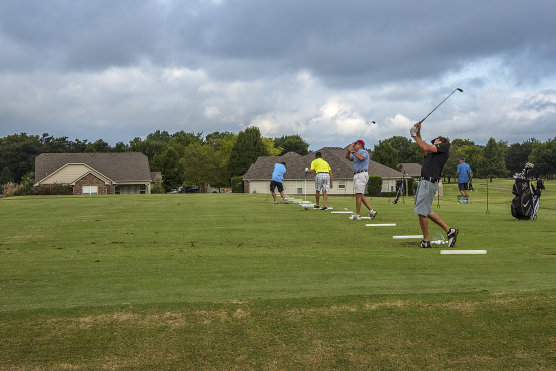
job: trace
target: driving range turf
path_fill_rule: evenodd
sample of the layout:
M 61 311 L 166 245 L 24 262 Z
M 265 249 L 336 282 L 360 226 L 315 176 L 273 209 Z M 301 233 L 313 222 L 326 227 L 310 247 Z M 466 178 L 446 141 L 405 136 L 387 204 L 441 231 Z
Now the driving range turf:
M 444 184 L 444 196 L 432 206 L 448 224 L 461 230 L 455 249 L 485 249 L 487 255 L 440 255 L 446 244 L 422 250 L 416 240 L 393 240 L 392 235 L 420 235 L 417 218 L 413 213 L 411 196 L 396 206 L 387 198 L 372 198 L 371 203 L 378 213 L 375 223 L 397 223 L 396 227 L 364 227 L 369 221 L 348 221 L 348 215 L 305 209 L 295 204 L 273 204 L 269 194 L 205 194 L 86 196 L 37 196 L 0 199 L 0 369 L 454 369 L 556 369 L 555 305 L 556 301 L 556 181 L 546 182 L 537 221 L 517 221 L 510 216 L 511 180 L 496 180 L 489 184 L 489 215 L 486 211 L 486 182 L 476 179 L 470 205 L 457 205 L 457 185 Z M 330 196 L 328 204 L 336 210 L 354 210 L 354 197 Z M 431 236 L 441 231 L 431 226 Z

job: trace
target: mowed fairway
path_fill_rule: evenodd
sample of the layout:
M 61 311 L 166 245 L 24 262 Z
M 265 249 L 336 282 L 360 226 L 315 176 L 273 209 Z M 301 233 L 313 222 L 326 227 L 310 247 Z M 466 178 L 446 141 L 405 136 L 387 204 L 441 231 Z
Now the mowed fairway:
M 270 195 L 241 194 L 21 197 L 0 199 L 0 369 L 480 369 L 556 369 L 556 181 L 547 182 L 537 221 L 517 221 L 510 216 L 511 180 L 497 180 L 489 184 L 489 214 L 486 214 L 486 182 L 476 179 L 471 205 L 457 205 L 457 185 L 445 185 L 445 195 L 433 207 L 449 225 L 461 229 L 456 249 L 483 249 L 487 255 L 440 255 L 446 245 L 425 249 L 418 248 L 418 240 L 394 240 L 391 236 L 421 234 L 410 197 L 396 206 L 387 198 L 373 198 L 370 203 L 379 213 L 375 223 L 397 223 L 396 227 L 364 227 L 369 221 L 348 221 L 348 215 L 305 209 L 295 204 L 272 204 Z M 331 197 L 328 204 L 337 211 L 354 210 L 354 197 Z M 431 225 L 432 236 L 441 230 Z

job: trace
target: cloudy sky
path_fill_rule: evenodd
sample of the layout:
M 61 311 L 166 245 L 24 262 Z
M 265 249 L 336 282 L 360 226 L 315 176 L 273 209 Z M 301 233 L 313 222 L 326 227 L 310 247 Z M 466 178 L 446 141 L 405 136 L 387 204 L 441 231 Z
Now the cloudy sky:
M 255 124 L 266 137 L 299 134 L 315 149 L 325 146 L 343 146 L 360 136 L 372 119 L 378 123 L 367 129 L 363 139 L 371 145 L 394 135 L 408 136 L 409 127 L 428 113 L 455 88 L 461 88 L 426 120 L 422 131 L 425 138 L 443 134 L 453 138 L 468 138 L 483 145 L 491 137 L 513 143 L 533 137 L 542 140 L 556 137 L 556 3 L 552 0 L 519 1 L 493 0 L 446 1 L 288 0 L 4 0 L 0 1 L 0 137 L 21 132 L 94 140 L 103 139 L 112 144 L 144 136 L 157 130 L 211 133 L 215 131 L 237 132 Z

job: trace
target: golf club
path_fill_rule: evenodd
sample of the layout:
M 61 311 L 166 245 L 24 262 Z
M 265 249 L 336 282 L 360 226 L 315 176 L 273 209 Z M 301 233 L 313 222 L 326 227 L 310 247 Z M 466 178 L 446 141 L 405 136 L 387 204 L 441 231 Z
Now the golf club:
M 462 92 L 464 91 L 460 88 L 456 88 L 443 100 L 427 115 L 421 120 L 418 122 L 421 123 L 427 118 L 441 105 L 453 94 L 457 91 Z
M 372 124 L 376 124 L 376 121 L 371 121 L 367 126 L 363 132 L 362 132 L 358 138 L 359 139 L 361 139 L 363 135 Z

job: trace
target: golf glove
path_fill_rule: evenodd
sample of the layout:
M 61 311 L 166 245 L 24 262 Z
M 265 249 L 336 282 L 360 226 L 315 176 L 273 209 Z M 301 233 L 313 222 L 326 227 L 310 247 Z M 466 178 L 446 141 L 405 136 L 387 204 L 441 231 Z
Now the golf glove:
M 305 169 L 306 174 L 309 170 L 308 168 L 305 168 Z
M 412 128 L 411 126 L 410 133 L 411 137 L 413 137 L 417 136 L 418 129 L 414 126 Z

